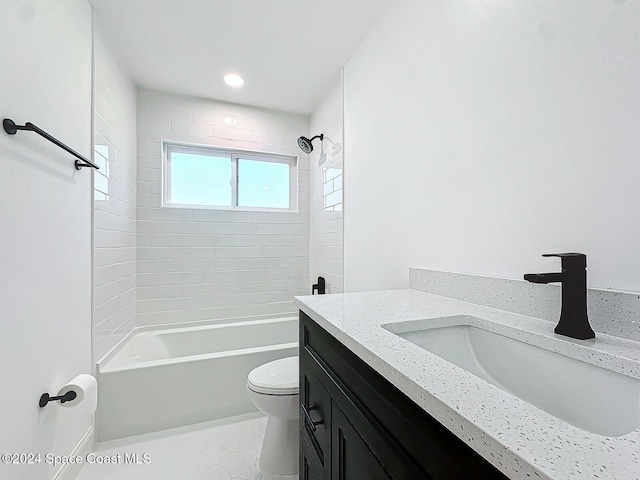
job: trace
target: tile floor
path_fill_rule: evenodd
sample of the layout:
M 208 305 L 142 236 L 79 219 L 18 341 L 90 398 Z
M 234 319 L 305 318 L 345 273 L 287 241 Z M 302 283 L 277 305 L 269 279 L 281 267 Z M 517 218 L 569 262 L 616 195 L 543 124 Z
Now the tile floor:
M 259 472 L 257 465 L 258 456 L 267 418 L 262 413 L 253 413 L 192 426 L 98 444 L 93 452 L 97 459 L 113 459 L 116 463 L 110 464 L 86 463 L 76 480 L 229 480 L 233 479 L 246 480 L 297 480 L 298 476 L 273 476 Z M 132 454 L 138 454 L 138 464 Z M 125 455 L 130 462 L 125 462 Z

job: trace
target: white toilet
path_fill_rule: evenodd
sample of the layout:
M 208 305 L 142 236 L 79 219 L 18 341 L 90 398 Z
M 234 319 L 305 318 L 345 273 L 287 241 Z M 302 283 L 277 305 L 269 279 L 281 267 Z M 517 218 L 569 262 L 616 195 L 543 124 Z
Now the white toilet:
M 252 402 L 261 411 L 269 415 L 259 460 L 259 467 L 262 472 L 273 475 L 292 475 L 298 473 L 298 452 L 299 366 L 299 356 L 294 356 L 277 360 L 261 365 L 250 372 L 247 379 L 247 384 Z

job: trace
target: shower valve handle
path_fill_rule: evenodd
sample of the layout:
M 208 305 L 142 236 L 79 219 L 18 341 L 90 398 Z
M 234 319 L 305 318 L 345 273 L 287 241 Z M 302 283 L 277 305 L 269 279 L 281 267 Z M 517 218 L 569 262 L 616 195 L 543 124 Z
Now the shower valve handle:
M 326 283 L 324 277 L 318 277 L 318 283 L 312 285 L 312 294 L 313 296 L 317 290 L 318 295 L 319 294 L 325 294 L 326 292 Z

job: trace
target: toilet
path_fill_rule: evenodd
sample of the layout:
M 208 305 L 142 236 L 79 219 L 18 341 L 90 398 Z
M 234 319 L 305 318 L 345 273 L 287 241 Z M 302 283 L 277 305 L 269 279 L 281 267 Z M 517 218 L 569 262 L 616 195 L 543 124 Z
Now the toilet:
M 298 473 L 298 452 L 299 366 L 299 357 L 295 356 L 272 361 L 255 368 L 248 374 L 247 385 L 251 399 L 256 408 L 268 415 L 267 425 L 258 464 L 262 472 L 273 475 L 292 475 Z

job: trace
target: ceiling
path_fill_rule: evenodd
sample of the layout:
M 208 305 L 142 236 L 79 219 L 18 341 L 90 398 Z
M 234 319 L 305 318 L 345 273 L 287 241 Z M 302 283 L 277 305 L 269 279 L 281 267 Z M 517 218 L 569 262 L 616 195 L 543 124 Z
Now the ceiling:
M 141 87 L 309 115 L 338 78 L 339 73 L 373 25 L 390 0 L 90 0 L 96 11 L 96 22 L 136 83 Z M 238 72 L 247 79 L 243 88 L 233 89 L 224 84 L 222 76 L 228 72 Z

